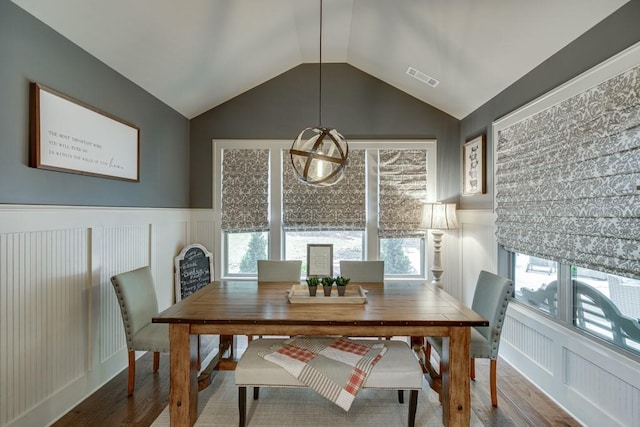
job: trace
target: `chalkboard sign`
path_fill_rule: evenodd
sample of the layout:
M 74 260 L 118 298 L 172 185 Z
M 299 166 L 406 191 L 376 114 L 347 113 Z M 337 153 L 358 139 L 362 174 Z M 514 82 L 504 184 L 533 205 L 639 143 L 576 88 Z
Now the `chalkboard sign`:
M 176 302 L 194 293 L 211 282 L 213 279 L 213 262 L 212 255 L 203 245 L 197 244 L 191 244 L 182 249 L 182 250 L 175 259 L 175 276 Z

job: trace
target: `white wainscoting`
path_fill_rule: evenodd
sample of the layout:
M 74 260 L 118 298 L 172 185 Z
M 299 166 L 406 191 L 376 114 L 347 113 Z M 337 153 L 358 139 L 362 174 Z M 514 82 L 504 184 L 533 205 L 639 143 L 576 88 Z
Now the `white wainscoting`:
M 558 323 L 514 301 L 509 305 L 501 339 L 500 356 L 517 369 L 541 390 L 586 426 L 640 426 L 640 362 L 593 341 L 574 330 Z M 470 305 L 479 269 L 495 272 L 497 267 L 497 246 L 494 233 L 495 215 L 490 211 L 478 211 L 460 210 L 458 214 L 461 230 L 460 260 L 464 302 Z
M 174 257 L 184 245 L 195 242 L 212 245 L 211 227 L 198 223 L 192 226 L 190 209 L 174 209 L 98 208 L 0 205 L 0 426 L 22 426 L 49 425 L 127 366 L 126 346 L 119 308 L 109 279 L 114 274 L 146 265 L 151 265 L 161 310 L 170 306 L 174 299 L 173 273 Z M 201 212 L 203 223 L 207 215 Z
M 509 305 L 502 337 L 500 355 L 586 426 L 640 426 L 640 363 L 609 348 L 591 341 L 579 333 L 561 325 L 517 303 Z
M 215 221 L 219 221 L 218 216 L 214 215 L 214 210 L 202 209 L 191 209 L 191 224 L 192 236 L 194 240 L 192 243 L 199 243 L 205 246 L 213 253 L 214 267 L 214 276 L 215 280 L 220 280 L 222 271 L 221 265 L 222 261 L 222 245 L 219 247 L 216 246 L 216 241 L 220 242 L 220 238 L 216 240 L 215 235 L 216 225 Z
M 497 273 L 497 247 L 495 241 L 495 216 L 493 212 L 482 210 L 459 210 L 458 215 L 460 230 L 460 248 L 459 252 L 461 285 L 459 298 L 467 305 L 471 305 L 478 276 L 481 270 Z

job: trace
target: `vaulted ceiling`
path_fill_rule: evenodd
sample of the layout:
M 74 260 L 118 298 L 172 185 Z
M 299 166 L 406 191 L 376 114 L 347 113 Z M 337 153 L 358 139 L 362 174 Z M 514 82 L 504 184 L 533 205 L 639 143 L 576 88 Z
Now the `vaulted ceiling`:
M 302 63 L 317 63 L 319 59 L 320 0 L 12 0 L 18 5 L 91 54 L 188 118 L 192 118 Z M 463 118 L 623 5 L 626 0 L 323 0 L 322 62 L 345 62 L 459 119 Z M 441 82 L 435 88 L 406 74 L 409 66 Z

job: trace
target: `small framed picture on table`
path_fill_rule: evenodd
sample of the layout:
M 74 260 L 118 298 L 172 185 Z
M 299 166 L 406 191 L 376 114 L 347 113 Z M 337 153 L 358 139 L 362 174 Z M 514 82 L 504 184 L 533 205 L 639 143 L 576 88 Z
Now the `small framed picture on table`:
M 307 244 L 307 277 L 333 277 L 333 244 Z
M 486 140 L 485 133 L 466 142 L 463 146 L 463 160 L 462 169 L 463 173 L 462 182 L 462 195 L 466 196 L 486 194 Z

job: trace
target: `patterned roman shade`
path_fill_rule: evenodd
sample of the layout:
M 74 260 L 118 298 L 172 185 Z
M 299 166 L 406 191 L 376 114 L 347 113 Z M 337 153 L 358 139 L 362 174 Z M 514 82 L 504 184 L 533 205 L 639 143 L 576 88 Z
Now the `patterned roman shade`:
M 309 186 L 299 181 L 292 166 L 288 150 L 283 151 L 283 229 L 290 231 L 335 230 L 364 230 L 366 221 L 365 174 L 365 150 L 349 150 L 348 165 L 345 171 L 345 178 L 337 184 L 326 188 Z
M 222 154 L 222 212 L 221 229 L 228 232 L 246 232 L 265 231 L 269 229 L 269 149 L 223 149 Z
M 422 218 L 422 205 L 427 201 L 427 151 L 423 149 L 398 149 L 396 150 L 379 150 L 379 168 L 378 233 L 380 238 L 391 238 L 424 237 L 425 231 L 420 229 L 420 225 Z
M 636 67 L 596 86 L 499 131 L 496 161 L 496 205 L 498 242 L 510 250 L 620 275 L 640 279 L 640 67 Z

